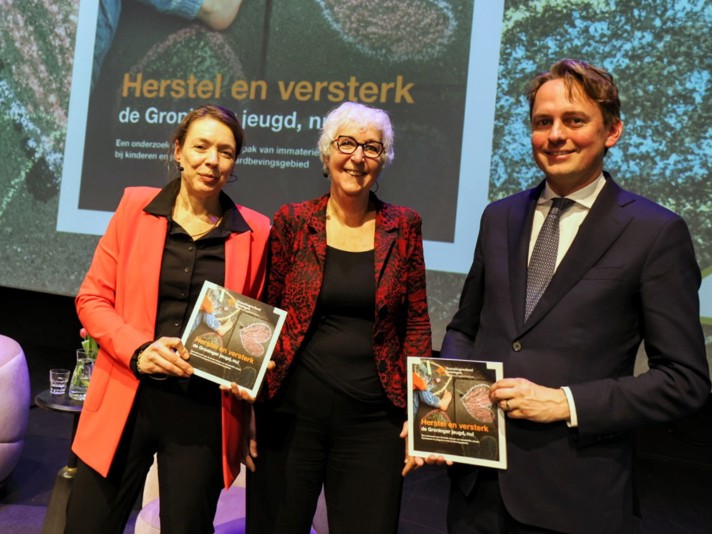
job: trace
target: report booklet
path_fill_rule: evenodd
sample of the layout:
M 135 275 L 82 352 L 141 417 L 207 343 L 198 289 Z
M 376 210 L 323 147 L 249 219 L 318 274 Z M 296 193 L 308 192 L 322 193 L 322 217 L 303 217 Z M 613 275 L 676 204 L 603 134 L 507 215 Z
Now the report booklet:
M 196 375 L 220 384 L 227 385 L 234 382 L 249 392 L 252 396 L 256 396 L 262 381 L 287 313 L 280 309 L 206 281 L 202 288 L 181 340 L 190 354 L 189 363 L 193 366 Z
M 504 412 L 489 400 L 490 386 L 503 377 L 503 363 L 452 359 L 407 357 L 408 396 L 408 451 L 411 456 L 427 457 L 432 454 L 439 455 L 450 461 L 503 469 L 507 466 Z

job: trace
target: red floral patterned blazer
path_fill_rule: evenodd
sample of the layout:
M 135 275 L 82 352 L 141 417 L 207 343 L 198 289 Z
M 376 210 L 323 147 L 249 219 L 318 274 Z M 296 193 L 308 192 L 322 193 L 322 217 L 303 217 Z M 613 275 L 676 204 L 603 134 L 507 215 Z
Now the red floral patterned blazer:
M 373 336 L 375 363 L 381 382 L 390 401 L 398 407 L 406 407 L 406 387 L 405 362 L 407 356 L 431 357 L 431 330 L 427 304 L 420 215 L 410 208 L 395 206 L 380 201 L 373 195 L 376 205 L 375 258 L 374 273 L 376 285 Z M 326 254 L 326 207 L 329 196 L 327 195 L 314 200 L 282 206 L 275 215 L 270 238 L 271 263 L 269 273 L 268 302 L 285 310 L 288 314 L 273 357 L 276 366 L 267 376 L 269 397 L 274 397 L 282 384 L 310 325 L 322 284 Z

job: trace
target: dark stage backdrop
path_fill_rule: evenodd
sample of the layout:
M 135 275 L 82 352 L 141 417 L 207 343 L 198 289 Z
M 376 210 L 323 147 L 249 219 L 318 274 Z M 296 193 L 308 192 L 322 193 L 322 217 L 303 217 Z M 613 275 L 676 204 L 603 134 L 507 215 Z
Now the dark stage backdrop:
M 622 141 L 608 154 L 606 167 L 622 185 L 671 207 L 689 222 L 704 275 L 701 315 L 708 339 L 712 337 L 712 185 L 709 179 L 712 150 L 711 107 L 712 7 L 704 2 L 584 0 L 485 0 L 302 0 L 298 1 L 244 0 L 234 22 L 225 30 L 215 32 L 198 22 L 159 12 L 146 3 L 124 0 L 115 38 L 99 70 L 93 67 L 99 2 L 85 0 L 12 0 L 0 3 L 0 156 L 0 286 L 74 296 L 124 187 L 131 185 L 162 185 L 173 176 L 167 141 L 181 115 L 196 105 L 213 101 L 234 109 L 245 125 L 247 143 L 236 169 L 238 181 L 227 189 L 236 201 L 270 215 L 283 203 L 313 197 L 327 191 L 315 147 L 324 114 L 344 100 L 355 100 L 388 110 L 396 130 L 395 162 L 383 174 L 379 194 L 386 201 L 415 207 L 423 217 L 430 312 L 434 323 L 434 347 L 439 348 L 445 326 L 457 307 L 460 289 L 471 260 L 481 211 L 488 202 L 534 184 L 542 178 L 530 158 L 525 89 L 531 76 L 562 57 L 578 57 L 608 68 L 615 76 L 622 90 L 625 130 Z

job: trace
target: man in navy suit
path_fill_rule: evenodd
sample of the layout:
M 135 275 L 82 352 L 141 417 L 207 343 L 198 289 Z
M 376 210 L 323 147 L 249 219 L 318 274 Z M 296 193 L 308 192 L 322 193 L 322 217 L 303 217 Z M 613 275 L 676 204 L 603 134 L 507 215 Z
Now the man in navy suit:
M 532 81 L 529 96 L 533 157 L 546 178 L 539 186 L 488 205 L 483 215 L 472 267 L 465 282 L 458 311 L 450 324 L 441 349 L 441 357 L 503 361 L 505 378 L 492 386 L 491 399 L 507 413 L 508 468 L 502 471 L 458 465 L 449 468 L 452 481 L 448 511 L 449 533 L 516 532 L 618 533 L 632 531 L 635 503 L 633 487 L 631 429 L 641 425 L 669 421 L 701 408 L 710 394 L 710 379 L 699 315 L 700 272 L 687 226 L 679 216 L 648 200 L 620 188 L 603 168 L 604 154 L 617 143 L 623 129 L 617 88 L 610 73 L 582 61 L 563 59 Z M 554 275 L 540 287 L 541 296 L 527 304 L 528 287 L 533 291 L 531 255 L 555 196 L 573 200 L 558 219 L 558 244 L 548 246 L 555 256 Z M 648 356 L 649 371 L 633 377 L 634 363 L 641 341 Z

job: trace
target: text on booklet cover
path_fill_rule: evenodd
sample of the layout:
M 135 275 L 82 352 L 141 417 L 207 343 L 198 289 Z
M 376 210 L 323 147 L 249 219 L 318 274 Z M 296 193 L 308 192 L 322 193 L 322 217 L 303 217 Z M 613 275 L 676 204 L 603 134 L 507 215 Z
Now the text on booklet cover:
M 451 461 L 506 469 L 506 449 L 504 416 L 501 410 L 491 402 L 489 396 L 491 384 L 502 377 L 502 363 L 434 358 L 408 357 L 407 365 L 409 386 L 408 391 L 409 454 L 415 456 L 441 455 Z
M 183 343 L 190 354 L 189 363 L 194 367 L 196 375 L 221 384 L 234 382 L 256 396 L 286 316 L 286 312 L 257 300 L 206 281 L 202 289 L 182 338 Z

